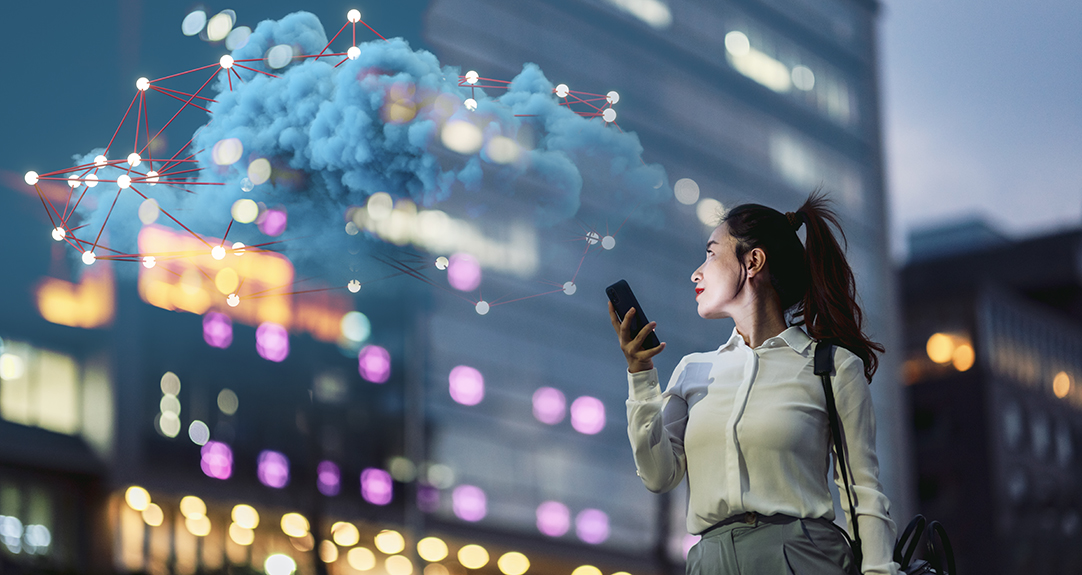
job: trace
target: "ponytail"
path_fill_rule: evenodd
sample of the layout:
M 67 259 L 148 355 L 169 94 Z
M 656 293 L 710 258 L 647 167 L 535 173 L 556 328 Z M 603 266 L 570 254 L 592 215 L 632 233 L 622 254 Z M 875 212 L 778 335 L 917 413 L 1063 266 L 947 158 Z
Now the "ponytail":
M 808 335 L 817 340 L 828 340 L 853 352 L 863 361 L 865 378 L 870 382 L 878 367 L 877 353 L 883 353 L 884 347 L 870 339 L 863 331 L 863 313 L 858 303 L 855 279 L 842 249 L 829 226 L 834 226 L 846 241 L 836 214 L 829 207 L 829 201 L 820 190 L 815 190 L 797 211 L 783 214 L 771 208 L 755 204 L 745 204 L 734 208 L 725 215 L 723 220 L 736 243 L 736 255 L 739 262 L 753 249 L 760 248 L 767 252 L 771 283 L 779 297 L 783 310 L 792 312 L 792 317 L 801 317 L 793 325 L 805 325 Z M 796 232 L 802 224 L 806 224 L 806 240 L 803 246 Z

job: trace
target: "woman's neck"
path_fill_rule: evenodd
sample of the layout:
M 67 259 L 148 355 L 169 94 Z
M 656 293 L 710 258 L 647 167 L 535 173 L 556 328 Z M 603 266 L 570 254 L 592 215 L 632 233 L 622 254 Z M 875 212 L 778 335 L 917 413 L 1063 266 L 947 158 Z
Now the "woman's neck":
M 770 298 L 756 298 L 751 302 L 745 314 L 734 316 L 737 331 L 742 337 L 746 345 L 754 349 L 758 347 L 769 338 L 774 337 L 783 332 L 788 327 L 785 322 L 780 303 L 776 297 Z

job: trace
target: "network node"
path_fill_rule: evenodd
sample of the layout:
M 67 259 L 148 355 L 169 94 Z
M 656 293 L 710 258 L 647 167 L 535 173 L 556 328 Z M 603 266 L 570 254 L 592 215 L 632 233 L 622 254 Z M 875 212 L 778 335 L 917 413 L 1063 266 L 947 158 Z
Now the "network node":
M 146 173 L 146 182 L 151 186 L 156 185 L 159 180 L 159 176 L 158 172 L 152 170 Z
M 484 300 L 480 300 L 475 306 L 475 311 L 480 315 L 486 315 L 490 310 L 490 304 Z
M 449 261 L 447 257 L 443 256 L 439 256 L 435 261 L 435 265 L 439 270 L 443 271 L 447 269 L 449 265 Z
M 231 69 L 234 63 L 234 59 L 229 55 L 224 55 L 220 58 L 219 65 L 224 69 Z
M 243 192 L 248 192 L 254 189 L 254 184 L 251 179 L 246 177 L 241 180 L 241 188 Z
M 611 108 L 606 108 L 602 113 L 602 117 L 608 124 L 614 121 L 617 115 L 616 111 Z
M 245 244 L 241 242 L 235 242 L 232 246 L 233 254 L 238 257 L 242 256 L 245 251 Z
M 142 260 L 142 264 L 145 268 L 150 269 L 156 266 L 156 258 L 153 256 L 145 256 Z
M 24 180 L 27 184 L 32 186 L 37 184 L 39 180 L 39 176 L 37 172 L 33 171 L 29 171 L 24 175 Z
M 127 158 L 127 162 L 130 167 L 135 167 L 141 164 L 141 157 L 138 153 L 132 152 L 134 153 L 129 154 Z
M 555 89 L 555 93 L 558 97 L 562 98 L 566 98 L 570 92 L 569 87 L 565 84 L 559 84 Z
M 563 290 L 566 295 L 572 295 L 576 293 L 577 289 L 577 285 L 572 281 L 568 281 L 563 284 Z
M 611 250 L 615 247 L 616 241 L 614 237 L 615 236 L 607 235 L 601 240 L 602 247 L 606 250 Z
M 138 90 L 145 92 L 150 86 L 150 82 L 146 77 L 142 77 L 137 80 L 136 85 Z
M 211 253 L 212 257 L 216 260 L 221 260 L 225 258 L 226 252 L 225 248 L 220 245 L 212 248 Z
M 464 102 L 466 109 L 470 111 L 475 111 L 477 108 L 477 101 L 472 98 L 467 98 Z
M 117 183 L 120 189 L 126 189 L 130 187 L 132 179 L 128 174 L 123 174 L 117 177 Z
M 61 227 L 56 227 L 51 231 L 52 238 L 56 241 L 63 241 L 66 237 L 66 231 Z
M 97 175 L 93 174 L 87 174 L 84 178 L 86 184 L 88 188 L 94 188 L 98 183 L 98 179 Z
M 82 256 L 82 260 L 85 265 L 90 265 L 94 263 L 96 259 L 96 254 L 92 251 L 87 250 L 83 252 Z
M 361 50 L 356 46 L 352 46 L 347 49 L 347 57 L 351 60 L 356 60 L 360 56 Z
M 347 20 L 352 23 L 358 23 L 361 19 L 361 14 L 359 10 L 355 9 L 350 9 L 347 14 Z
M 77 175 L 72 175 L 68 179 L 68 186 L 72 188 L 76 188 L 82 183 Z
M 361 288 L 361 284 L 358 280 L 354 279 L 348 282 L 347 286 L 348 290 L 352 293 L 358 293 Z
M 607 93 L 606 98 L 607 102 L 611 105 L 615 104 L 619 101 L 620 97 L 617 91 L 611 91 Z
M 108 158 L 104 155 L 97 155 L 94 159 L 95 166 L 100 167 L 105 167 L 108 163 Z
M 592 231 L 587 234 L 586 238 L 589 245 L 594 245 L 600 241 L 600 235 L 597 233 Z
M 477 83 L 479 79 L 479 74 L 475 71 L 470 71 L 466 72 L 465 78 L 467 83 L 472 85 Z
M 232 293 L 227 296 L 227 304 L 231 307 L 237 307 L 241 301 L 239 297 L 236 293 Z

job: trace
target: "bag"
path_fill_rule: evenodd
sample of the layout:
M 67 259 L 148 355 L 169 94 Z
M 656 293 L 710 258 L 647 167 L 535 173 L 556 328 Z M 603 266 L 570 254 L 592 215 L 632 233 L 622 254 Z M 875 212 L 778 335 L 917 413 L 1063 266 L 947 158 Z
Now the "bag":
M 944 527 L 937 521 L 927 522 L 923 516 L 917 514 L 896 542 L 893 555 L 894 560 L 907 575 L 956 575 L 953 550 Z M 862 564 L 862 548 L 844 452 L 840 421 L 835 403 L 830 374 L 833 368 L 833 344 L 825 341 L 818 341 L 816 347 L 814 361 L 814 373 L 821 378 L 825 396 L 829 423 L 835 451 L 848 499 L 853 537 L 851 545 L 857 570 Z M 928 560 L 911 561 L 926 526 L 929 532 L 926 556 Z

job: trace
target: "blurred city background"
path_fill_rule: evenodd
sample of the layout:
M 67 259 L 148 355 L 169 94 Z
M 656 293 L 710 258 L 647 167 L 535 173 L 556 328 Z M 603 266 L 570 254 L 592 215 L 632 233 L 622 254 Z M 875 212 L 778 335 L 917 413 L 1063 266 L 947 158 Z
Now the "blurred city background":
M 1082 573 L 1082 137 L 1082 7 L 1062 0 L 1031 5 L 845 0 L 448 0 L 182 3 L 115 2 L 7 5 L 0 50 L 7 58 L 0 161 L 0 557 L 0 573 L 211 573 L 431 575 L 645 575 L 679 573 L 694 537 L 684 532 L 685 491 L 651 495 L 637 478 L 625 432 L 625 366 L 608 321 L 603 287 L 627 278 L 670 348 L 655 361 L 665 378 L 683 354 L 715 347 L 733 323 L 698 319 L 689 283 L 718 210 L 748 201 L 792 211 L 818 186 L 829 193 L 841 217 L 870 335 L 888 348 L 874 382 L 881 480 L 899 524 L 922 512 L 948 526 L 963 573 Z M 47 207 L 90 189 L 84 182 L 28 177 L 73 167 L 72 159 L 109 143 L 141 77 L 159 78 L 219 62 L 259 25 L 302 9 L 316 14 L 331 38 L 355 8 L 372 30 L 355 26 L 356 44 L 398 36 L 461 71 L 507 81 L 534 62 L 550 81 L 600 96 L 620 117 L 609 129 L 638 134 L 645 162 L 665 168 L 664 199 L 644 213 L 584 190 L 575 217 L 540 226 L 529 214 L 545 199 L 538 181 L 510 196 L 496 182 L 463 197 L 419 207 L 394 188 L 338 212 L 324 224 L 342 243 L 340 252 L 289 238 L 303 206 L 233 208 L 237 228 L 196 230 L 238 254 L 154 261 L 81 260 Z M 104 178 L 87 202 L 118 202 L 145 253 L 203 250 L 177 223 Z M 173 155 L 208 117 L 189 108 L 161 137 L 156 157 Z M 281 158 L 255 159 L 236 155 L 253 179 L 300 177 Z M 155 129 L 162 125 L 191 92 L 154 90 L 147 96 Z M 285 42 L 264 53 L 266 67 L 284 70 L 308 56 Z M 236 230 L 275 244 L 266 252 L 232 246 Z M 438 156 L 466 155 L 444 131 Z M 353 43 L 348 26 L 333 46 L 343 51 Z M 231 300 L 245 283 L 251 299 Z

